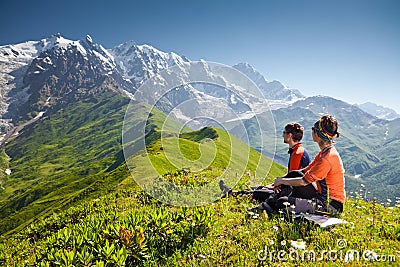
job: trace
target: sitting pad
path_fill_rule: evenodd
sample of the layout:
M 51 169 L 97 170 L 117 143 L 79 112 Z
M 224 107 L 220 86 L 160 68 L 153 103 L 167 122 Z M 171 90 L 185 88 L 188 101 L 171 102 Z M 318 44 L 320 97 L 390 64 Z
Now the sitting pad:
M 299 214 L 295 215 L 295 218 L 302 218 L 314 223 L 318 225 L 323 228 L 334 225 L 348 223 L 348 222 L 342 219 L 328 216 L 329 215 L 313 214 Z

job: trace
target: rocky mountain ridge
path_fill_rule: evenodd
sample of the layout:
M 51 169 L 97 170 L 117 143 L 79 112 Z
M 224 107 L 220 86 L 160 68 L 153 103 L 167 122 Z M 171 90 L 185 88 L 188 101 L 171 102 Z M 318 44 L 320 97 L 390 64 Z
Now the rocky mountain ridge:
M 247 91 L 245 87 L 227 82 L 222 76 L 212 76 L 207 83 L 185 84 L 191 74 L 186 70 L 189 63 L 187 58 L 171 53 L 162 52 L 148 45 L 137 45 L 133 42 L 128 42 L 109 50 L 94 42 L 90 36 L 81 41 L 70 41 L 58 34 L 40 41 L 0 47 L 0 90 L 1 132 L 3 136 L 17 125 L 22 125 L 40 115 L 45 118 L 78 102 L 92 101 L 94 97 L 109 91 L 132 98 L 135 93 L 143 89 L 150 78 L 156 77 L 156 83 L 166 83 L 165 76 L 157 75 L 172 67 L 178 70 L 177 82 L 181 81 L 183 85 L 169 90 L 164 97 L 156 100 L 155 107 L 172 117 L 184 123 L 194 117 L 221 119 L 225 112 L 237 115 L 237 119 L 251 118 L 254 113 L 273 113 L 275 122 L 265 128 L 271 137 L 271 144 L 280 141 L 280 129 L 289 121 L 299 121 L 308 129 L 321 114 L 328 113 L 335 115 L 339 119 L 343 133 L 340 143 L 347 166 L 347 175 L 361 177 L 356 183 L 371 180 L 384 184 L 387 176 L 383 174 L 382 169 L 392 166 L 397 154 L 388 156 L 385 151 L 399 145 L 396 138 L 399 134 L 398 119 L 391 121 L 380 119 L 367 113 L 355 106 L 339 100 L 324 96 L 304 97 L 298 90 L 289 88 L 277 81 L 269 82 L 249 64 L 243 63 L 235 65 L 232 69 L 246 75 L 260 90 L 260 96 Z M 259 131 L 253 130 L 260 127 L 249 120 L 243 124 L 251 131 L 249 143 L 258 148 Z M 208 77 L 212 66 L 203 60 L 196 63 L 196 70 Z M 198 120 L 196 124 L 188 126 L 196 128 L 212 124 L 211 120 Z M 278 155 L 286 155 L 284 145 L 278 145 Z M 262 95 L 268 97 L 269 108 L 263 105 Z M 396 189 L 400 182 L 392 179 L 391 184 Z M 308 146 L 312 147 L 312 143 L 305 137 Z M 283 164 L 286 158 L 277 158 Z M 248 138 L 238 133 L 239 137 Z
M 172 53 L 163 52 L 149 45 L 138 45 L 132 41 L 117 46 L 108 50 L 95 43 L 89 35 L 83 40 L 73 41 L 66 39 L 58 33 L 45 39 L 0 47 L 0 96 L 1 133 L 5 133 L 11 126 L 19 121 L 35 117 L 39 113 L 56 103 L 72 101 L 86 95 L 99 93 L 102 84 L 127 95 L 132 96 L 145 81 L 159 73 L 173 66 L 181 66 L 189 62 L 188 58 Z M 188 110 L 176 110 L 175 107 L 185 102 L 191 101 L 191 105 L 198 111 L 199 115 L 209 116 L 209 108 L 203 108 L 204 99 L 220 109 L 231 109 L 240 114 L 252 110 L 256 112 L 262 112 L 255 103 L 244 103 L 242 97 L 234 96 L 227 89 L 205 84 L 187 84 L 167 93 L 158 108 L 174 117 L 178 120 L 188 116 Z M 268 81 L 248 63 L 239 63 L 232 67 L 245 75 L 254 82 L 268 101 L 269 108 L 273 110 L 286 107 L 298 101 L 306 98 L 299 90 L 290 88 L 278 81 Z M 202 71 L 208 72 L 206 64 Z
M 356 104 L 356 106 L 357 106 L 366 112 L 376 117 L 381 119 L 392 120 L 399 118 L 400 118 L 400 115 L 398 114 L 392 109 L 370 102 L 365 102 L 367 103 L 360 104 Z
M 131 97 L 148 79 L 173 66 L 177 67 L 183 85 L 176 88 L 169 88 L 161 100 L 157 102 L 156 107 L 178 120 L 184 121 L 192 115 L 194 109 L 199 116 L 207 117 L 214 116 L 215 106 L 220 110 L 229 110 L 238 115 L 254 110 L 261 112 L 269 107 L 260 103 L 265 102 L 261 93 L 257 96 L 249 94 L 246 89 L 225 82 L 224 77 L 208 75 L 210 67 L 207 62 L 201 61 L 196 65 L 198 73 L 204 73 L 208 77 L 212 77 L 211 84 L 201 83 L 187 83 L 187 78 L 191 75 L 186 68 L 189 61 L 186 57 L 160 51 L 148 45 L 137 45 L 133 42 L 127 42 L 109 50 L 104 49 L 101 45 L 95 43 L 89 35 L 84 40 L 74 41 L 68 40 L 58 34 L 36 42 L 32 41 L 15 45 L 0 46 L 0 64 L 2 70 L 0 74 L 1 88 L 1 106 L 2 130 L 3 134 L 19 122 L 33 118 L 40 112 L 44 112 L 51 107 L 61 108 L 64 104 L 72 103 L 99 93 L 106 88 L 117 91 Z M 269 89 L 273 89 L 274 101 L 286 102 L 288 98 L 287 92 L 292 92 L 275 80 L 263 87 L 265 95 Z M 200 128 L 207 122 L 193 126 Z M 279 97 L 278 90 L 284 91 Z

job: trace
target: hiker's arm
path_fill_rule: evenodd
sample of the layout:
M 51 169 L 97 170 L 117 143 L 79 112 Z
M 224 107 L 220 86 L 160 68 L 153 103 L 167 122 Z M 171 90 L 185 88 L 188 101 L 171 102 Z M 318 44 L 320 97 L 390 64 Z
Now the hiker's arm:
M 273 190 L 274 188 L 273 184 L 274 183 L 263 186 L 262 190 L 263 188 L 265 191 L 265 189 L 269 190 Z

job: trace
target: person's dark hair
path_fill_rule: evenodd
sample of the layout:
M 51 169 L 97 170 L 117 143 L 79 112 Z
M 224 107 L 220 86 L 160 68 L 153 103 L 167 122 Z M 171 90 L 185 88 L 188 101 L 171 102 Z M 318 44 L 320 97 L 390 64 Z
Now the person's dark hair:
M 323 141 L 328 142 L 333 142 L 332 138 L 337 138 L 340 136 L 340 132 L 338 132 L 338 126 L 339 124 L 336 118 L 330 115 L 323 115 L 319 120 L 315 122 L 313 129 Z
M 293 141 L 298 142 L 300 142 L 303 136 L 304 128 L 301 124 L 293 122 L 288 124 L 285 127 L 285 132 L 293 134 L 292 135 L 292 137 Z

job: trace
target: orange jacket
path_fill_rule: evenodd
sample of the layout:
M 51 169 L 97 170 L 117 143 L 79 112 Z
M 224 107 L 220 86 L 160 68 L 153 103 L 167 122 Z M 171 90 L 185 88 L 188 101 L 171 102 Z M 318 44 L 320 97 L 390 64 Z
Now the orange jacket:
M 318 190 L 322 197 L 326 199 L 328 198 L 336 200 L 344 204 L 346 198 L 345 191 L 345 185 L 344 172 L 345 172 L 342 161 L 335 147 L 332 146 L 319 152 L 313 161 L 307 167 L 302 170 L 305 174 L 304 175 L 304 180 L 309 183 L 317 182 Z

